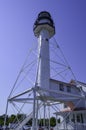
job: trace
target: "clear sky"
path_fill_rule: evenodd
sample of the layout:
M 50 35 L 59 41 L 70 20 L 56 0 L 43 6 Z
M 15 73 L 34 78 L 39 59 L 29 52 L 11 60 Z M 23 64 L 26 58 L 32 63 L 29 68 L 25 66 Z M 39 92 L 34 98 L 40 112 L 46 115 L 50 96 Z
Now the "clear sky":
M 69 63 L 76 77 L 79 81 L 86 82 L 86 74 L 85 70 L 86 66 L 86 0 L 0 0 L 0 114 L 3 114 L 5 111 L 6 101 L 9 94 L 13 85 L 17 75 L 22 65 L 27 54 L 28 49 L 30 48 L 32 44 L 36 44 L 36 40 L 34 35 L 33 32 L 33 26 L 34 22 L 37 17 L 38 13 L 41 11 L 49 11 L 51 14 L 55 23 L 56 31 L 55 37 L 57 41 L 62 49 L 65 55 L 65 56 Z

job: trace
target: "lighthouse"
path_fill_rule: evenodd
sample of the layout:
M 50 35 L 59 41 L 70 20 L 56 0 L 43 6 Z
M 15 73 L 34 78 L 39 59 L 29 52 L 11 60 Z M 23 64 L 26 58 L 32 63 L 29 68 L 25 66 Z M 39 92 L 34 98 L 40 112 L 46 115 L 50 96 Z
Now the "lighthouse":
M 49 39 L 54 36 L 55 32 L 55 28 L 54 23 L 49 12 L 44 11 L 39 13 L 37 18 L 34 24 L 33 28 L 34 34 L 38 39 L 38 67 L 37 82 L 37 86 L 45 89 L 49 90 L 50 82 L 50 67 L 49 58 L 50 60 L 49 55 Z
M 35 71 L 35 75 L 33 74 L 34 79 L 36 79 L 34 86 L 31 85 L 31 88 L 28 88 L 27 90 L 14 93 L 18 86 L 18 89 L 21 83 L 27 76 L 28 69 L 33 72 L 32 67 L 34 68 L 33 63 L 31 68 L 29 69 L 29 65 L 33 62 L 29 60 L 30 63 L 27 68 L 27 64 L 24 63 L 23 67 L 20 72 L 14 84 L 11 92 L 7 100 L 6 112 L 5 115 L 4 126 L 6 126 L 7 113 L 8 109 L 8 103 L 12 103 L 13 107 L 16 108 L 18 114 L 17 115 L 21 113 L 25 104 L 30 105 L 24 110 L 27 114 L 24 118 L 20 120 L 14 125 L 14 121 L 13 124 L 13 130 L 21 130 L 25 128 L 24 126 L 31 120 L 32 120 L 32 125 L 31 129 L 34 130 L 39 130 L 40 126 L 43 130 L 47 130 L 48 127 L 50 129 L 51 125 L 50 124 L 50 120 L 52 115 L 56 116 L 56 126 L 52 129 L 55 130 L 64 130 L 62 129 L 69 130 L 86 130 L 86 83 L 83 83 L 79 81 L 73 80 L 73 79 L 69 82 L 61 80 L 52 76 L 52 73 L 56 72 L 59 74 L 58 72 L 62 73 L 63 74 L 64 71 L 59 72 L 59 67 L 53 72 L 51 70 L 52 68 L 50 64 L 50 61 L 54 62 L 57 65 L 60 61 L 56 58 L 58 57 L 54 58 L 59 62 L 56 63 L 53 58 L 53 61 L 52 61 L 52 57 L 50 55 L 54 53 L 55 49 L 54 49 L 53 53 L 51 53 L 50 44 L 49 40 L 55 35 L 55 28 L 53 20 L 49 12 L 45 11 L 43 11 L 39 13 L 37 18 L 34 24 L 33 29 L 34 35 L 37 37 L 38 41 L 38 61 L 36 65 Z M 62 66 L 66 67 L 66 70 L 70 69 L 69 65 L 61 64 L 60 62 L 61 68 Z M 25 72 L 24 78 L 21 78 L 22 74 L 21 72 Z M 61 117 L 60 124 L 57 122 L 59 117 Z M 41 125 L 40 119 L 42 119 L 43 117 L 43 125 Z M 31 78 L 31 72 L 28 77 L 28 79 Z M 62 79 L 65 79 L 61 74 Z M 19 103 L 22 103 L 22 107 L 21 104 L 19 107 Z M 57 47 L 56 50 L 61 48 Z M 64 58 L 63 52 L 62 54 L 63 58 Z M 64 76 L 66 77 L 67 72 Z M 16 102 L 17 104 L 18 102 L 18 108 L 17 106 Z M 30 112 L 28 114 L 27 110 Z M 31 59 L 32 57 L 32 55 L 31 54 Z M 23 85 L 21 86 L 24 86 L 24 82 Z M 51 45 L 54 46 L 54 45 L 55 44 Z M 51 72 L 51 76 L 50 73 L 50 71 Z M 31 109 L 32 111 L 29 111 Z M 32 105 L 32 109 L 31 108 Z

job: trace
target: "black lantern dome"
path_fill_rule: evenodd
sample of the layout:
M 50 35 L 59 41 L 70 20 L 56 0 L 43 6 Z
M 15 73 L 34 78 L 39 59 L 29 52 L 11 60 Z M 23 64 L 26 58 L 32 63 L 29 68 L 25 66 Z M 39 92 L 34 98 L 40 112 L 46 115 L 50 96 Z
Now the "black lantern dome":
M 54 23 L 49 12 L 45 11 L 43 11 L 38 14 L 38 18 L 36 20 L 34 24 L 33 30 L 36 37 L 38 37 L 40 33 L 41 30 L 44 29 L 48 30 L 49 31 L 50 39 L 55 33 L 55 28 Z

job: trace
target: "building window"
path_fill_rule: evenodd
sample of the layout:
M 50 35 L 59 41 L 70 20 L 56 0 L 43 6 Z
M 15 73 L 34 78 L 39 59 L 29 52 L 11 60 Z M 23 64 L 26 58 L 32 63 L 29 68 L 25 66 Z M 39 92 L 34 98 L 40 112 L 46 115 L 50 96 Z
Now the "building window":
M 81 113 L 81 123 L 83 123 L 83 115 Z
M 69 86 L 67 86 L 67 92 L 71 92 L 71 87 Z
M 77 122 L 80 122 L 80 115 L 77 115 Z
M 77 117 L 77 122 L 83 123 L 83 115 L 82 114 L 78 114 Z
M 63 84 L 59 84 L 59 89 L 60 91 L 64 91 L 64 88 Z
M 48 41 L 48 38 L 46 38 L 46 41 Z
M 71 120 L 71 121 L 75 123 L 75 115 L 73 113 Z

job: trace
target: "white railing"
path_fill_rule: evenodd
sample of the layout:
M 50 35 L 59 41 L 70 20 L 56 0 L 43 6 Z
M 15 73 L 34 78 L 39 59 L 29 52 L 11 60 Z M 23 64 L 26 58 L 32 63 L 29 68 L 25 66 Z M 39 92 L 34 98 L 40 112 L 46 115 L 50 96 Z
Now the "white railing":
M 59 123 L 58 126 L 56 126 L 55 125 L 54 130 L 86 130 L 86 123 L 81 124 L 83 123 L 75 123 L 69 122 L 67 126 L 67 128 L 64 128 L 63 124 L 62 127 Z
M 18 126 L 15 128 L 13 129 L 16 130 L 21 130 L 24 125 L 33 117 L 33 110 L 24 120 L 20 122 Z M 38 106 L 39 109 L 42 107 L 43 103 L 41 102 Z

